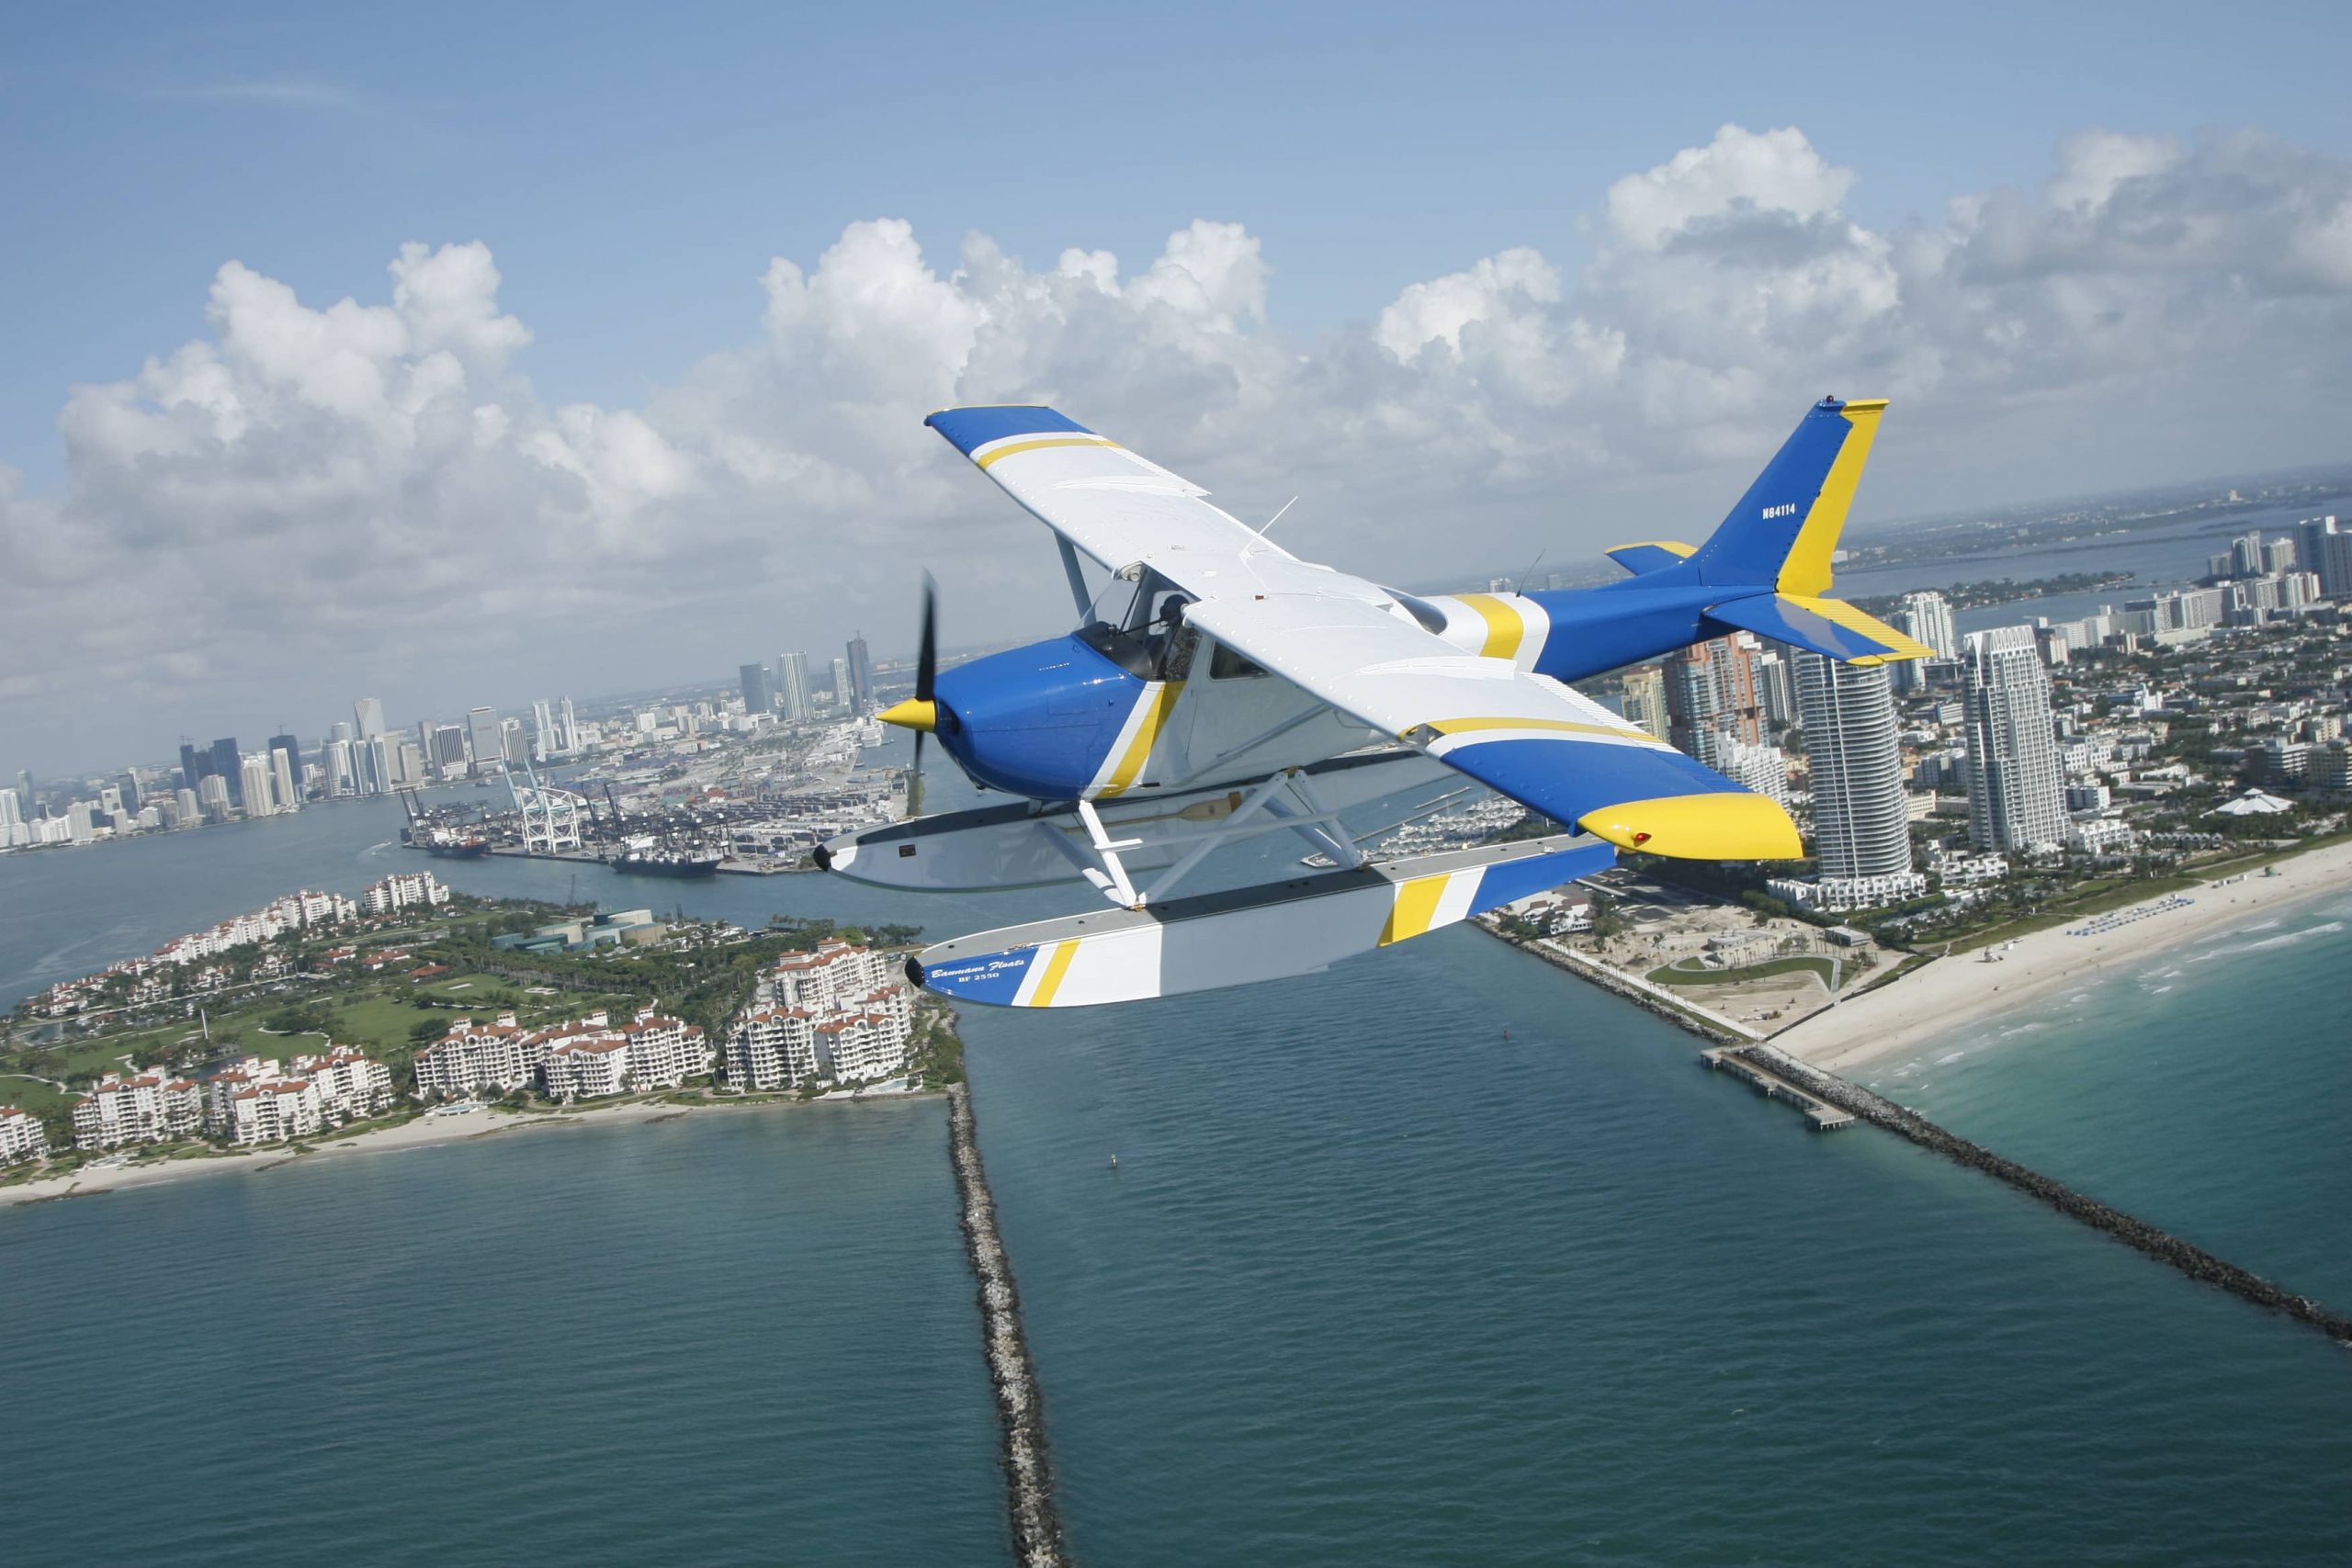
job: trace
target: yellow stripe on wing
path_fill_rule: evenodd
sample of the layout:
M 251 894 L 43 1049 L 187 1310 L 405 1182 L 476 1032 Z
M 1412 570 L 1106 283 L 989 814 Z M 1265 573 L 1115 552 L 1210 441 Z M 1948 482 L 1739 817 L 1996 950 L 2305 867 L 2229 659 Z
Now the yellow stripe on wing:
M 1069 435 L 1013 442 L 989 449 L 975 459 L 978 467 L 985 470 L 997 461 L 1013 455 L 1047 448 L 1085 446 L 1093 447 L 1115 447 L 1117 444 L 1105 438 L 1091 435 Z
M 1589 735 L 1660 748 L 1666 744 L 1638 728 L 1541 717 L 1467 717 L 1431 721 L 1420 727 L 1442 735 L 1487 730 L 1513 730 L 1554 732 L 1567 735 Z M 1413 732 L 1407 731 L 1404 739 Z

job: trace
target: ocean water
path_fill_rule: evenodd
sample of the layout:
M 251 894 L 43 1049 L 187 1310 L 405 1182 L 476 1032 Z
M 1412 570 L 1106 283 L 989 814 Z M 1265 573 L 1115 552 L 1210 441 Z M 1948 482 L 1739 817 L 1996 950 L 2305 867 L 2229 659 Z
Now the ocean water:
M 947 1201 L 944 1105 L 936 1101 L 689 1117 L 641 1126 L 562 1128 L 203 1179 L 0 1213 L 0 1469 L 10 1496 L 4 1558 L 14 1565 L 303 1563 L 989 1563 L 1006 1560 L 992 1407 L 952 1201 Z
M 1857 1074 L 1875 1088 L 1959 1132 L 2339 1310 L 2352 1310 L 2352 1034 L 2346 1014 L 2345 976 L 2352 971 L 2352 896 L 2307 903 L 2244 929 L 2168 950 L 2075 990 L 2048 1010 L 1991 1021 Z M 2230 888 L 2197 893 L 2196 897 L 2227 899 Z
M 1866 1129 L 1827 1137 L 1698 1065 L 1690 1038 L 1475 931 L 1453 930 L 1318 977 L 1111 1011 L 966 1015 L 981 1138 L 1025 1301 L 1072 1547 L 1086 1562 L 2306 1562 L 2352 1559 L 2352 1359 L 2314 1334 L 2186 1280 L 1981 1178 Z M 0 1212 L 0 1470 L 13 1485 L 8 1560 L 45 1564 L 291 1561 L 991 1562 L 1005 1553 L 994 1434 L 935 1101 L 565 1130 Z M 2319 1001 L 2346 956 L 2324 909 L 2131 976 L 2028 1035 L 1888 1065 L 1880 1086 L 2011 1154 L 2313 1293 L 2346 1303 L 2343 1039 Z M 354 886 L 413 861 L 359 804 L 273 823 L 0 863 L 0 990 L 71 938 L 105 958 L 302 883 Z M 775 912 L 919 920 L 942 932 L 1045 913 L 1054 896 L 900 900 L 819 876 L 628 884 L 584 867 L 582 894 L 757 921 Z M 566 896 L 569 866 L 436 862 L 469 890 Z M 310 866 L 257 867 L 232 850 L 279 827 L 318 835 Z

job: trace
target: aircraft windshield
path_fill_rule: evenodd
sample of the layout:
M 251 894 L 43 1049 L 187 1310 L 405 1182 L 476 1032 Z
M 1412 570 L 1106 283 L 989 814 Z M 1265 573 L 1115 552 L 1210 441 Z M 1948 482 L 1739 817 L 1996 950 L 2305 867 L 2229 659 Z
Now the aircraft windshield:
M 1079 636 L 1128 671 L 1146 679 L 1178 680 L 1185 678 L 1198 635 L 1183 622 L 1183 611 L 1193 596 L 1142 563 L 1133 563 L 1115 573 L 1099 594 Z

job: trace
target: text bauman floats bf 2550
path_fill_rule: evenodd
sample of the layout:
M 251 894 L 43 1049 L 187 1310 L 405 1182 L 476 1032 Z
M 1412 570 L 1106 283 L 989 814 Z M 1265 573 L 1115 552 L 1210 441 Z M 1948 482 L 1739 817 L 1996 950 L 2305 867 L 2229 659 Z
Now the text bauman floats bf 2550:
M 1209 502 L 1204 491 L 1046 407 L 952 408 L 926 422 L 1054 532 L 1083 624 L 1069 635 L 937 671 L 933 610 L 927 599 L 915 696 L 879 716 L 907 728 L 936 739 L 974 782 L 1012 803 L 911 819 L 832 840 L 818 856 L 832 872 L 888 887 L 944 890 L 1069 883 L 1099 891 L 1104 908 L 930 946 L 910 966 L 926 987 L 963 1001 L 1065 1008 L 1139 999 L 1308 973 L 1607 867 L 1620 849 L 1709 861 L 1796 858 L 1802 845 L 1787 813 L 1575 691 L 1569 682 L 1741 630 L 1862 665 L 1924 656 L 1928 649 L 1828 593 L 1833 554 L 1885 402 L 1820 401 L 1704 545 L 1627 544 L 1607 553 L 1633 575 L 1602 588 L 1419 597 L 1302 559 Z M 1575 830 L 1530 840 L 1376 862 L 1340 823 L 1343 812 L 1442 779 L 1462 773 Z M 1333 870 L 1242 888 L 1174 896 L 1213 850 L 1269 831 L 1295 834 L 1331 859 Z M 1088 593 L 1081 555 L 1112 573 L 1101 596 Z

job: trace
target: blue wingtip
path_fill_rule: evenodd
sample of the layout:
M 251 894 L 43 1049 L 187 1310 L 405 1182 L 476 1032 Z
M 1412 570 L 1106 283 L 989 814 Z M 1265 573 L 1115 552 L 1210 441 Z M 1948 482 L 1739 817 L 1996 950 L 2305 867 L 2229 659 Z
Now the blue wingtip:
M 924 421 L 968 457 L 978 447 L 1005 437 L 1027 434 L 1094 434 L 1052 409 L 1040 405 L 992 405 L 943 410 L 932 414 Z

